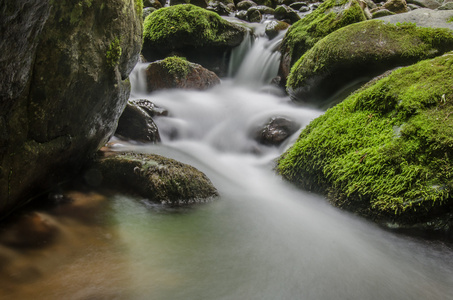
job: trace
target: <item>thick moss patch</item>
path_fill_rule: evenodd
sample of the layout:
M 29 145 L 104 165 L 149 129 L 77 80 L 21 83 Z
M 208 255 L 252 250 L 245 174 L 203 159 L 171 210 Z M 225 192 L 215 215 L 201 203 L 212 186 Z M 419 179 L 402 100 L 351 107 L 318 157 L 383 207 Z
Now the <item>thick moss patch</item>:
M 235 46 L 241 42 L 245 30 L 223 19 L 216 13 L 188 4 L 178 5 L 163 8 L 158 10 L 149 15 L 145 20 L 144 25 L 144 40 L 156 47 L 162 47 L 166 49 L 174 49 L 186 46 L 200 47 L 207 46 L 223 46 L 228 45 Z M 231 31 L 235 28 L 235 32 Z
M 423 28 L 410 23 L 398 24 L 387 24 L 379 20 L 372 20 L 350 25 L 338 30 L 321 40 L 301 58 L 294 65 L 288 78 L 287 89 L 294 99 L 305 101 L 309 99 L 319 100 L 327 97 L 346 84 L 359 78 L 370 78 L 385 71 L 399 66 L 408 65 L 418 61 L 442 54 L 453 49 L 453 32 L 445 28 Z
M 364 87 L 314 121 L 303 130 L 297 142 L 278 161 L 278 170 L 283 177 L 307 189 L 330 194 L 329 198 L 334 204 L 373 218 L 382 219 L 395 219 L 402 223 L 413 224 L 450 211 L 452 203 L 451 193 L 453 186 L 453 52 L 440 57 L 393 71 L 390 75 Z
M 350 24 L 366 20 L 365 16 L 357 1 L 343 0 L 327 0 L 313 12 L 291 26 L 286 35 L 282 43 L 282 53 L 288 55 L 291 66 L 307 51 L 312 47 L 321 39 L 336 30 Z

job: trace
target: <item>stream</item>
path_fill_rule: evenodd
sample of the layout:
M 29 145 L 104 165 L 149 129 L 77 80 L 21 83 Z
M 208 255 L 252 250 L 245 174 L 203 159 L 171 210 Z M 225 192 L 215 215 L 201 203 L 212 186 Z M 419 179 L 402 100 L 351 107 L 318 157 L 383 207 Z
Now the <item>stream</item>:
M 247 300 L 305 299 L 310 300 L 347 299 L 440 299 L 453 299 L 453 248 L 449 243 L 423 240 L 386 231 L 372 223 L 330 206 L 322 196 L 297 189 L 284 181 L 273 171 L 275 161 L 297 138 L 298 132 L 279 147 L 264 146 L 255 141 L 254 135 L 271 117 L 281 116 L 300 122 L 301 129 L 323 112 L 314 108 L 297 106 L 275 88 L 265 84 L 276 75 L 279 56 L 273 51 L 278 43 L 262 38 L 243 46 L 234 61 L 232 77 L 223 79 L 222 84 L 207 91 L 166 90 L 147 94 L 142 75 L 147 63 L 139 63 L 131 75 L 132 99 L 147 99 L 169 111 L 169 117 L 155 117 L 162 139 L 162 144 L 152 145 L 114 140 L 113 149 L 120 151 L 135 151 L 160 154 L 193 165 L 207 175 L 219 191 L 220 198 L 194 207 L 170 208 L 132 197 L 89 190 L 64 191 L 72 201 L 63 201 L 57 192 L 52 199 L 59 205 L 37 210 L 38 215 L 61 232 L 51 243 L 28 246 L 0 246 L 0 262 L 4 266 L 0 274 L 0 299 L 137 299 L 176 300 L 180 299 Z M 12 226 L 13 233 L 22 232 Z

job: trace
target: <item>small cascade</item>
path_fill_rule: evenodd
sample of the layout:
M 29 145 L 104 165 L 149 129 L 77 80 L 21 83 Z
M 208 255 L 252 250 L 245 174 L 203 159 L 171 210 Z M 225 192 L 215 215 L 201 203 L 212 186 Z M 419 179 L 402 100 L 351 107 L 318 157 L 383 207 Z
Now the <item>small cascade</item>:
M 140 94 L 144 94 L 147 92 L 146 73 L 146 68 L 148 67 L 149 63 L 138 62 L 137 64 L 129 76 L 131 84 L 131 93 L 134 95 Z
M 253 45 L 253 42 L 254 38 L 250 31 L 247 31 L 246 35 L 242 43 L 232 51 L 230 58 L 228 70 L 228 77 L 232 78 L 233 77 L 235 76 L 245 58 L 250 51 Z
M 236 84 L 252 86 L 261 86 L 270 83 L 272 79 L 276 77 L 281 55 L 278 48 L 284 36 L 285 32 L 280 32 L 278 36 L 271 40 L 268 39 L 267 36 L 257 36 L 253 43 L 252 47 L 243 60 L 236 74 L 235 79 Z

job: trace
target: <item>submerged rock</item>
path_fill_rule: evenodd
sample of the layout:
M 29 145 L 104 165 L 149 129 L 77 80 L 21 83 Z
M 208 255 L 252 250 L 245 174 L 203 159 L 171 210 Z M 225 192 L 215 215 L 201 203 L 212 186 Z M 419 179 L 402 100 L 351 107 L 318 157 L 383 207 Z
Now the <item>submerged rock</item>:
M 226 71 L 226 64 L 225 57 L 234 47 L 239 45 L 244 38 L 246 31 L 244 27 L 234 24 L 223 19 L 218 14 L 193 5 L 188 4 L 168 7 L 157 10 L 145 19 L 144 32 L 144 42 L 142 52 L 145 57 L 148 61 L 155 61 L 175 54 L 186 58 L 220 74 Z
M 287 87 L 288 92 L 294 100 L 306 102 L 317 103 L 327 99 L 346 85 L 359 81 L 365 81 L 385 71 L 399 66 L 408 65 L 427 58 L 442 54 L 453 49 L 453 32 L 444 28 L 421 28 L 412 23 L 399 23 L 395 25 L 378 20 L 369 20 L 340 29 L 320 41 L 294 65 L 288 78 Z
M 15 0 L 2 3 L 0 62 L 3 75 L 0 86 L 0 214 L 13 208 L 53 185 L 68 177 L 69 173 L 77 171 L 113 134 L 118 119 L 126 104 L 130 88 L 128 76 L 138 59 L 142 42 L 141 1 L 110 0 L 107 5 L 101 1 Z
M 302 55 L 312 47 L 321 39 L 331 33 L 347 25 L 358 22 L 363 21 L 367 19 L 359 3 L 355 0 L 342 0 L 338 1 L 334 0 L 327 0 L 314 11 L 299 21 L 293 24 L 289 29 L 282 42 L 281 49 L 282 57 L 279 70 L 279 74 L 285 83 L 291 68 Z M 276 15 L 280 9 L 277 7 Z
M 205 174 L 193 167 L 168 158 L 152 154 L 144 154 L 132 153 L 110 153 L 100 158 L 91 168 L 99 171 L 102 177 L 102 185 L 110 189 L 119 190 L 144 197 L 151 201 L 159 203 L 164 203 L 173 205 L 194 203 L 207 200 L 217 196 L 217 191 Z
M 271 146 L 278 146 L 283 143 L 286 139 L 296 132 L 300 128 L 300 124 L 292 120 L 290 120 L 284 117 L 274 117 L 261 129 L 255 134 L 255 140 L 261 144 Z
M 201 65 L 189 62 L 187 60 L 177 57 L 169 57 L 164 59 L 150 64 L 146 70 L 148 92 L 165 89 L 179 88 L 180 89 L 188 89 L 205 90 L 214 86 L 220 83 L 220 79 L 215 73 L 204 68 Z
M 453 135 L 453 51 L 437 58 L 423 61 L 411 66 L 397 69 L 390 74 L 367 85 L 310 123 L 302 132 L 297 142 L 278 161 L 278 170 L 283 177 L 305 189 L 325 193 L 333 204 L 380 222 L 405 226 L 427 227 L 433 219 L 438 229 L 448 230 L 452 225 L 453 200 L 451 194 L 453 187 L 452 175 Z

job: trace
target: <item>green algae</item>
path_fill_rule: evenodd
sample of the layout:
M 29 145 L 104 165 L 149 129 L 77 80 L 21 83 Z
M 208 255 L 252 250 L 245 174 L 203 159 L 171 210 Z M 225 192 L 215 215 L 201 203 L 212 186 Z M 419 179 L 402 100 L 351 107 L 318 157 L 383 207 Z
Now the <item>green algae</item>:
M 390 75 L 362 88 L 338 105 L 328 110 L 325 114 L 311 122 L 302 132 L 297 142 L 279 160 L 277 170 L 285 178 L 306 189 L 328 194 L 331 202 L 336 205 L 364 215 L 376 218 L 386 218 L 396 216 L 409 222 L 416 216 L 426 217 L 434 209 L 452 204 L 450 193 L 453 187 L 453 52 L 437 58 L 420 62 L 414 65 L 393 71 Z
M 290 27 L 282 43 L 282 52 L 287 52 L 291 58 L 291 66 L 307 51 L 312 47 L 321 39 L 331 33 L 349 24 L 360 22 L 366 20 L 365 16 L 357 1 L 343 0 L 327 0 L 313 12 L 297 22 Z

